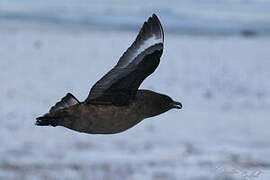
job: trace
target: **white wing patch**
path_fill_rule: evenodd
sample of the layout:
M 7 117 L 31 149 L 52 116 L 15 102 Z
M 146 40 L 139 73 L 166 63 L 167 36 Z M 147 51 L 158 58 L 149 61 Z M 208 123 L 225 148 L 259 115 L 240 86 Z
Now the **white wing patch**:
M 163 29 L 157 16 L 154 13 L 143 25 L 140 31 L 135 40 L 132 44 L 125 52 L 120 58 L 117 64 L 91 88 L 87 101 L 91 103 L 96 102 L 108 103 L 112 103 L 114 96 L 118 98 L 118 96 L 125 97 L 121 93 L 116 91 L 122 91 L 126 93 L 125 95 L 130 98 L 137 89 L 141 82 L 150 74 L 155 70 L 159 63 L 159 59 L 162 54 L 164 37 Z M 149 67 L 145 67 L 145 72 L 143 72 L 140 74 L 135 74 L 137 73 L 136 69 L 138 64 L 139 64 L 144 60 L 149 62 L 144 63 L 149 65 Z M 131 73 L 135 73 L 134 75 L 139 77 L 129 77 Z M 119 83 L 123 82 L 127 84 L 127 87 Z M 152 58 L 147 55 L 153 55 Z M 139 67 L 140 69 L 144 69 L 144 67 Z M 131 82 L 127 79 L 125 78 L 130 78 Z
M 164 38 L 163 30 L 161 25 L 156 15 L 153 14 L 153 16 L 149 18 L 147 22 L 145 22 L 138 35 L 135 41 L 134 42 L 122 56 L 117 64 L 116 68 L 123 69 L 127 67 L 129 64 L 133 62 L 136 64 L 140 62 L 134 62 L 137 57 L 143 52 L 145 52 L 145 54 L 148 54 L 147 49 L 155 45 L 160 43 L 163 44 Z M 148 52 L 151 53 L 153 52 Z
M 161 43 L 162 43 L 162 40 L 156 37 L 157 36 L 153 36 L 143 42 L 143 44 L 141 44 L 141 45 L 132 56 L 130 60 L 131 61 L 144 51 L 148 48 L 156 44 Z M 126 66 L 130 63 L 129 61 L 129 63 L 124 66 Z

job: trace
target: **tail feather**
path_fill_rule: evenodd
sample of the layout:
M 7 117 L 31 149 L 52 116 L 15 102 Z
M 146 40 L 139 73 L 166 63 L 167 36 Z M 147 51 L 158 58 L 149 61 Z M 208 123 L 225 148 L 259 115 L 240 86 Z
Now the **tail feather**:
M 68 108 L 75 105 L 81 103 L 70 93 L 69 93 L 58 102 L 50 109 L 49 113 L 46 114 L 40 117 L 36 118 L 36 123 L 34 123 L 38 126 L 49 126 L 49 125 L 53 126 L 57 126 L 59 123 L 60 119 L 64 120 L 63 119 L 65 116 L 66 115 L 62 113 L 60 114 L 57 112 L 60 110 L 64 110 L 62 109 Z
M 56 125 L 57 127 L 57 124 L 59 117 L 54 117 L 46 115 L 36 118 L 36 123 L 34 123 L 38 126 L 48 126 L 50 125 L 55 127 Z

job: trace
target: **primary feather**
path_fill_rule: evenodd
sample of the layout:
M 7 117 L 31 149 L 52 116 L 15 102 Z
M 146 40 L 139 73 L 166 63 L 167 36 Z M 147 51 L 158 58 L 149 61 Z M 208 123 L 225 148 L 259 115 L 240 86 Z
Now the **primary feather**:
M 124 105 L 129 104 L 129 102 L 133 100 L 140 85 L 145 78 L 154 72 L 160 61 L 163 49 L 163 43 L 164 39 L 163 30 L 159 20 L 155 14 L 144 23 L 136 39 L 133 43 L 121 57 L 115 67 L 111 70 L 103 77 L 92 87 L 88 97 L 86 101 L 92 104 L 105 104 Z

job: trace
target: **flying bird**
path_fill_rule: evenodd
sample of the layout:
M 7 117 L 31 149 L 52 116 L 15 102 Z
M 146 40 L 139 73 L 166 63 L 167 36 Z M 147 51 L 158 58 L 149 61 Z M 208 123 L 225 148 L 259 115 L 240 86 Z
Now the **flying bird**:
M 154 13 L 143 25 L 138 35 L 133 43 L 120 58 L 117 64 L 91 88 L 90 92 L 86 100 L 82 102 L 78 101 L 70 92 L 53 106 L 47 113 L 40 117 L 36 118 L 36 125 L 41 126 L 62 126 L 80 132 L 91 134 L 112 134 L 124 131 L 132 127 L 147 118 L 159 115 L 173 108 L 182 109 L 182 104 L 174 100 L 170 97 L 166 95 L 147 90 L 138 89 L 143 80 L 155 71 L 159 63 L 163 51 L 164 35 L 162 26 L 157 16 Z

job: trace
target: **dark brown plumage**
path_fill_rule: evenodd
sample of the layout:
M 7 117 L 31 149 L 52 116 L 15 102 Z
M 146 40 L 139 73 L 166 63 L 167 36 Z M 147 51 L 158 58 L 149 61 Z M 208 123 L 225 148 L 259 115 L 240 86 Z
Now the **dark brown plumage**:
M 156 15 L 154 14 L 144 24 L 134 42 L 122 56 L 115 67 L 111 70 L 92 87 L 88 97 L 84 102 L 79 102 L 73 95 L 69 93 L 59 102 L 50 109 L 49 113 L 37 118 L 36 125 L 45 126 L 50 125 L 55 126 L 59 125 L 77 131 L 92 134 L 109 134 L 121 132 L 130 128 L 146 118 L 155 116 L 165 112 L 173 108 L 182 109 L 181 103 L 173 101 L 170 97 L 148 90 L 138 90 L 139 86 L 145 78 L 154 72 L 158 65 L 163 51 L 163 46 L 164 36 L 162 27 Z

